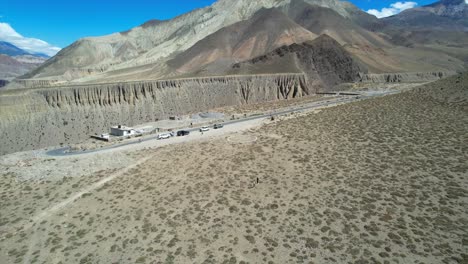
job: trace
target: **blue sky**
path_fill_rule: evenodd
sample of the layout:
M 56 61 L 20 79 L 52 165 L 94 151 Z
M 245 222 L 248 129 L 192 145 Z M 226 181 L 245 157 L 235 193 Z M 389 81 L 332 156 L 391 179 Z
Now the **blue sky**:
M 33 40 L 42 40 L 50 44 L 48 48 L 42 47 L 46 52 L 54 53 L 53 47 L 64 47 L 69 45 L 77 39 L 88 36 L 98 36 L 126 30 L 141 24 L 150 19 L 168 19 L 194 9 L 212 4 L 216 0 L 84 0 L 71 1 L 55 0 L 42 1 L 38 0 L 0 0 L 0 40 L 8 40 L 5 34 L 12 34 L 11 30 L 15 31 L 19 36 L 25 38 L 24 43 L 33 42 Z M 399 1 L 391 0 L 350 0 L 356 5 L 365 11 L 375 9 L 376 14 L 385 15 L 392 12 L 398 12 L 399 5 L 396 9 L 391 5 Z M 409 0 L 423 6 L 436 0 Z M 45 43 L 36 42 L 39 47 Z M 35 46 L 30 49 L 40 49 Z M 16 39 L 20 38 L 15 35 Z

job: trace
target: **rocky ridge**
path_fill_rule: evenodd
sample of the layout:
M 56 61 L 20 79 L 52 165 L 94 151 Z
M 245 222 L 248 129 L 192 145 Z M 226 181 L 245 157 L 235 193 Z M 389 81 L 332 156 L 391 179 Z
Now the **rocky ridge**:
M 262 56 L 240 63 L 234 65 L 230 73 L 237 74 L 254 73 L 259 74 L 263 73 L 284 72 L 293 72 L 304 73 L 307 78 L 307 84 L 314 93 L 332 90 L 337 85 L 346 82 L 353 82 L 357 79 L 360 72 L 364 72 L 367 70 L 359 66 L 350 54 L 334 39 L 326 35 L 322 35 L 315 40 L 301 44 L 293 44 L 288 46 L 284 46 Z

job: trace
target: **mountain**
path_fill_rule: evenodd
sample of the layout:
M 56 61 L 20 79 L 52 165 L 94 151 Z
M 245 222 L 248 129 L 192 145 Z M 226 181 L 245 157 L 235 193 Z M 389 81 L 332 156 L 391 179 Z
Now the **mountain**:
M 357 79 L 359 73 L 365 71 L 342 46 L 334 39 L 327 35 L 322 35 L 313 41 L 300 44 L 293 44 L 288 46 L 284 46 L 262 56 L 257 57 L 248 61 L 233 65 L 230 74 L 262 74 L 285 73 L 306 73 L 309 87 L 313 87 L 318 91 L 325 91 L 333 89 L 335 85 L 346 82 L 352 82 Z
M 36 78 L 71 80 L 81 79 L 86 80 L 99 81 L 100 75 L 111 80 L 113 76 L 121 76 L 126 79 L 129 71 L 136 78 L 140 78 L 139 72 L 145 71 L 150 74 L 152 78 L 162 78 L 171 73 L 165 67 L 165 63 L 193 46 L 199 41 L 216 32 L 235 23 L 249 19 L 262 8 L 271 8 L 288 6 L 293 0 L 261 0 L 257 1 L 245 0 L 219 0 L 209 7 L 198 9 L 170 20 L 162 21 L 151 21 L 130 30 L 102 37 L 89 38 L 81 39 L 61 51 L 55 56 L 36 70 L 29 74 L 24 78 Z M 336 0 L 306 0 L 307 3 L 335 10 L 341 16 L 358 24 L 369 24 L 377 20 L 349 3 Z
M 336 10 L 316 5 L 312 5 L 307 2 L 301 0 L 297 0 L 292 2 L 285 11 L 291 19 L 308 30 L 318 35 L 325 34 L 329 35 L 343 45 L 345 44 L 366 45 L 371 45 L 377 47 L 391 46 L 386 41 L 375 33 L 365 29 L 353 21 L 339 14 Z
M 433 53 L 435 52 L 440 54 L 440 56 L 426 56 L 428 59 L 445 57 L 449 56 L 450 63 L 454 65 L 461 61 L 465 66 L 468 65 L 468 6 L 464 0 L 442 0 L 429 5 L 414 8 L 406 10 L 394 16 L 382 19 L 384 25 L 381 29 L 382 34 L 385 34 L 388 40 L 395 45 L 407 47 L 418 50 L 418 52 L 425 51 Z
M 48 57 L 43 55 L 39 55 L 31 54 L 23 50 L 8 42 L 0 41 L 0 80 L 2 80 L 0 87 L 4 86 L 7 82 L 6 81 L 22 75 L 36 68 L 45 61 Z
M 180 73 L 192 72 L 216 61 L 217 65 L 210 67 L 214 69 L 219 68 L 219 64 L 226 65 L 250 59 L 264 54 L 284 45 L 289 45 L 295 43 L 301 43 L 316 38 L 317 36 L 297 24 L 280 11 L 276 9 L 260 9 L 251 19 L 239 22 L 220 30 L 198 42 L 192 47 L 178 55 L 167 63 Z
M 389 25 L 413 29 L 449 30 L 450 31 L 461 31 L 468 32 L 468 4 L 465 3 L 465 0 L 444 0 L 428 5 L 414 8 L 406 10 L 396 15 L 383 19 L 383 22 Z
M 435 4 L 406 11 L 395 17 L 381 20 L 364 12 L 349 2 L 334 0 L 219 0 L 209 7 L 198 9 L 170 20 L 151 20 L 135 28 L 106 36 L 80 39 L 37 68 L 21 78 L 28 79 L 77 83 L 110 83 L 114 82 L 206 76 L 214 75 L 219 76 L 230 73 L 232 64 L 250 60 L 268 53 L 284 45 L 299 44 L 312 40 L 317 36 L 325 34 L 334 39 L 345 49 L 362 68 L 374 73 L 436 71 L 461 71 L 468 63 L 468 55 L 463 41 L 468 38 L 458 36 L 445 30 L 436 31 L 418 26 L 421 22 L 408 20 L 415 27 L 406 26 L 402 21 L 406 21 L 404 17 L 413 14 L 428 14 L 446 19 L 463 20 L 466 5 L 454 0 L 446 0 Z M 457 25 L 451 32 L 463 33 Z M 429 35 L 425 37 L 423 30 L 429 30 Z
M 21 49 L 10 43 L 2 41 L 0 41 L 0 54 L 11 56 L 30 55 L 29 53 Z

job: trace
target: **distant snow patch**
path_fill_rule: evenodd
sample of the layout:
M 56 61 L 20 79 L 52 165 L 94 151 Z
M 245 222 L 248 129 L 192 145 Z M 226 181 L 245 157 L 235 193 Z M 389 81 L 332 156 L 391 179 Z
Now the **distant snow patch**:
M 419 5 L 415 2 L 395 2 L 388 7 L 382 8 L 380 11 L 376 9 L 371 9 L 366 12 L 380 18 L 386 17 L 390 16 L 395 15 L 407 9 L 413 8 Z M 466 3 L 468 0 L 465 0 Z

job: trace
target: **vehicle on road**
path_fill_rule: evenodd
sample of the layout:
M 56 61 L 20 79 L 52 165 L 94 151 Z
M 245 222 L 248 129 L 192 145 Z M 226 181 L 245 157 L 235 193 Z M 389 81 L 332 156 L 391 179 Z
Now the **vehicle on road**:
M 184 130 L 180 130 L 182 131 L 178 131 L 177 134 L 178 137 L 184 136 L 188 136 L 190 133 L 191 132 Z
M 199 131 L 202 132 L 204 132 L 209 131 L 209 127 L 208 126 L 205 126 L 201 127 Z
M 224 127 L 224 125 L 222 124 L 215 124 L 214 127 L 214 129 L 220 129 Z
M 168 139 L 172 136 L 169 134 L 159 134 L 157 138 L 158 140 L 167 139 Z

